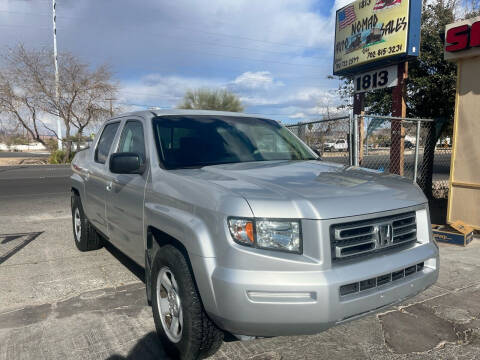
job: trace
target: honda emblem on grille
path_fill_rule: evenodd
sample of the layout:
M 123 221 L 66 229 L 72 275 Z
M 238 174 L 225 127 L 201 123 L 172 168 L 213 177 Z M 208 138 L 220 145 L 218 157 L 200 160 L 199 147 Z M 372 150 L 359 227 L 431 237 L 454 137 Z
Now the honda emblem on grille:
M 377 226 L 377 232 L 378 236 L 377 241 L 377 247 L 380 248 L 385 247 L 391 245 L 393 238 L 393 231 L 392 224 L 386 223 L 388 224 L 381 224 Z

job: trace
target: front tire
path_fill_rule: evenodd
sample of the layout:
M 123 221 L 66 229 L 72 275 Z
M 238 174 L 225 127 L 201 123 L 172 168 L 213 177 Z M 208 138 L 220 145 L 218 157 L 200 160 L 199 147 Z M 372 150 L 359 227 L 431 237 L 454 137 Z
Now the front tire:
M 73 232 L 75 243 L 78 249 L 83 252 L 87 251 L 96 250 L 102 247 L 102 243 L 100 235 L 97 232 L 86 217 L 83 208 L 80 197 L 73 192 L 71 200 L 72 218 Z
M 222 344 L 223 334 L 208 317 L 204 309 L 185 255 L 175 247 L 171 245 L 165 245 L 157 252 L 152 269 L 152 309 L 158 336 L 165 350 L 170 356 L 184 360 L 202 359 L 214 354 Z

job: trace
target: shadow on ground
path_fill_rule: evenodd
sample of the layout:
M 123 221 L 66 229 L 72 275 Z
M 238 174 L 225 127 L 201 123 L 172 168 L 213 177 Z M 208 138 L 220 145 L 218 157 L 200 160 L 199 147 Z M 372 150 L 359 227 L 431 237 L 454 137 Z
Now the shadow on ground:
M 44 232 L 31 232 L 29 233 L 22 233 L 4 234 L 0 234 L 0 264 L 1 264 L 14 255 L 43 233 Z
M 104 248 L 111 254 L 123 265 L 142 282 L 145 283 L 145 270 L 140 266 L 124 254 L 112 244 L 104 240 Z
M 161 360 L 172 359 L 167 356 L 161 345 L 159 341 L 156 333 L 152 331 L 139 340 L 137 343 L 125 357 L 117 354 L 111 356 L 106 359 L 109 360 L 144 360 L 157 359 Z
M 447 209 L 448 199 L 435 199 L 435 198 L 429 200 L 429 207 L 430 211 L 431 223 L 434 224 L 442 225 L 446 224 Z

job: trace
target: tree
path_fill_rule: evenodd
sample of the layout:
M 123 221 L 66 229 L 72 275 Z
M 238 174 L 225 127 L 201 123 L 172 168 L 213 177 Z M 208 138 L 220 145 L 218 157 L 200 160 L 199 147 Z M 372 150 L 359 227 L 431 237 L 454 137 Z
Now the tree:
M 420 181 L 422 189 L 430 198 L 435 145 L 440 135 L 451 135 L 453 130 L 456 80 L 456 65 L 443 59 L 444 40 L 444 30 L 446 25 L 462 18 L 468 18 L 479 14 L 479 0 L 424 0 L 422 12 L 420 56 L 410 61 L 408 78 L 406 83 L 407 89 L 407 117 L 429 118 L 434 119 L 435 123 L 425 123 L 423 131 L 424 154 L 422 167 L 423 171 Z M 383 89 L 366 93 L 365 106 L 369 113 L 384 115 L 390 115 L 392 106 L 392 89 Z M 343 81 L 339 87 L 339 94 L 344 102 L 344 106 L 353 94 L 350 78 Z
M 183 101 L 177 107 L 181 109 L 215 110 L 237 112 L 242 112 L 244 108 L 239 99 L 235 94 L 225 90 L 196 89 L 198 90 L 188 90 L 184 96 Z
M 454 112 L 456 77 L 456 64 L 443 60 L 444 37 L 443 33 L 446 25 L 457 20 L 455 14 L 463 10 L 461 17 L 469 17 L 478 13 L 478 0 L 461 1 L 455 0 L 437 0 L 433 1 L 424 1 L 422 15 L 420 56 L 409 62 L 409 73 L 407 81 L 407 117 L 431 118 L 436 119 L 442 126 L 444 134 L 451 134 Z M 369 112 L 374 114 L 387 115 L 391 113 L 392 97 L 392 89 L 383 89 L 366 93 L 365 105 Z M 352 95 L 353 91 L 350 79 L 344 79 L 338 91 L 343 102 L 341 106 L 345 107 Z M 439 136 L 441 128 L 439 128 L 436 135 Z
M 407 81 L 407 116 L 413 117 L 432 118 L 437 121 L 436 140 L 441 135 L 451 135 L 453 130 L 453 124 L 456 81 L 456 64 L 443 60 L 444 32 L 445 26 L 461 18 L 468 18 L 480 14 L 478 7 L 478 0 L 463 1 L 451 0 L 438 0 L 434 2 L 424 2 L 422 16 L 420 57 L 409 62 L 409 77 Z M 387 89 L 372 92 L 367 94 L 366 103 L 370 112 L 380 114 L 389 114 L 391 107 L 391 90 Z
M 39 134 L 44 128 L 55 134 L 58 139 L 59 135 L 42 120 L 49 115 L 57 116 L 62 119 L 65 130 L 65 146 L 66 160 L 70 157 L 72 143 L 70 139 L 74 131 L 81 136 L 85 128 L 94 122 L 102 120 L 109 116 L 109 104 L 107 99 L 113 98 L 117 90 L 117 86 L 112 80 L 112 75 L 107 65 L 101 65 L 94 70 L 73 55 L 68 53 L 60 54 L 58 59 L 59 67 L 59 77 L 58 98 L 56 92 L 53 54 L 47 50 L 29 50 L 20 45 L 3 55 L 3 66 L 0 70 L 0 110 L 19 123 L 31 136 L 35 140 L 45 145 Z

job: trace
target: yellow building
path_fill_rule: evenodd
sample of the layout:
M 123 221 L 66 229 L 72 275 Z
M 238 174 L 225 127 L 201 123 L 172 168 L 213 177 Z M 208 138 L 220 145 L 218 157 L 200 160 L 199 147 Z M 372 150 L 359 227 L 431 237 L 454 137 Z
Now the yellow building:
M 475 228 L 480 230 L 480 17 L 466 20 L 447 25 L 444 56 L 446 60 L 457 62 L 457 82 L 455 108 L 453 149 L 451 164 L 450 177 L 450 185 L 447 218 L 449 223 L 459 220 Z

